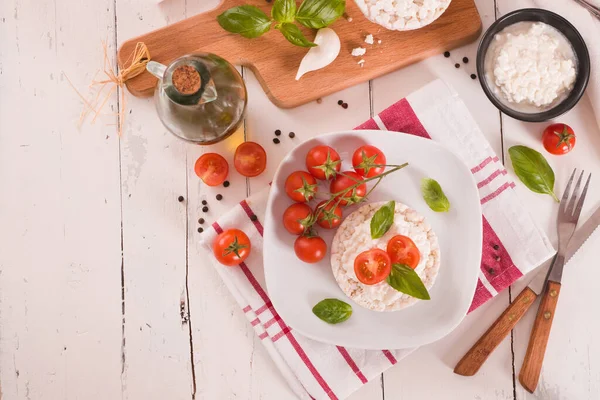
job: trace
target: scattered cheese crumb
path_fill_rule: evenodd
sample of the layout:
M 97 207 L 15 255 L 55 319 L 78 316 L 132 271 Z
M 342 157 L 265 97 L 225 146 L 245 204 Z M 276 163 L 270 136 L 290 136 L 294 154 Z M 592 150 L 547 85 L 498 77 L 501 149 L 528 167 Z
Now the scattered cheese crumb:
M 366 35 L 364 42 L 371 45 L 374 43 L 374 39 L 372 34 L 367 34 L 369 35 Z
M 382 42 L 382 40 L 380 39 L 376 42 L 379 44 L 383 43 Z
M 351 54 L 356 57 L 364 55 L 366 53 L 366 49 L 361 47 L 358 47 L 353 49 Z
M 365 61 L 366 60 L 362 59 L 358 61 L 358 64 L 361 66 L 359 67 L 363 67 L 365 62 Z
M 353 20 L 353 18 L 352 17 L 348 17 L 347 20 L 348 22 L 352 22 Z

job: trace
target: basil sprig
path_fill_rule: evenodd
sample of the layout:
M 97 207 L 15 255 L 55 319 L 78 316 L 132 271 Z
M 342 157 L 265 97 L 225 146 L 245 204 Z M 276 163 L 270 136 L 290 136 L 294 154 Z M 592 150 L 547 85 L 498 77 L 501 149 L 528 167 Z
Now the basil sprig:
M 293 24 L 295 21 L 309 28 L 319 29 L 328 26 L 343 14 L 345 9 L 345 0 L 304 0 L 298 9 L 296 5 L 296 0 L 275 0 L 272 8 L 270 17 L 259 8 L 255 6 L 245 5 L 230 8 L 217 17 L 218 24 L 228 32 L 239 34 L 247 38 L 257 38 L 270 30 L 273 22 L 275 22 L 275 28 L 280 31 L 289 42 L 297 46 L 306 47 L 312 47 L 317 45 L 307 39 L 297 25 Z
M 510 156 L 515 173 L 522 183 L 532 191 L 541 194 L 548 194 L 552 196 L 557 203 L 559 200 L 554 192 L 555 174 L 542 154 L 526 146 L 519 145 L 509 148 L 508 152 Z
M 371 235 L 372 239 L 376 239 L 380 238 L 389 230 L 392 225 L 394 220 L 395 208 L 395 201 L 390 201 L 384 205 L 378 210 L 376 211 L 371 219 L 370 226 Z
M 345 9 L 345 0 L 305 0 L 301 5 L 296 16 L 296 20 L 301 24 L 309 28 L 318 29 L 329 26 L 332 23 L 344 13 Z
M 418 275 L 412 268 L 404 264 L 393 264 L 390 275 L 386 279 L 388 284 L 398 291 L 422 300 L 430 300 L 430 296 L 427 289 Z
M 444 193 L 440 185 L 436 180 L 429 178 L 423 178 L 421 182 L 421 187 L 422 195 L 425 201 L 432 210 L 436 212 L 445 212 L 449 211 L 450 207 L 450 203 L 448 199 Z
M 261 10 L 255 6 L 243 5 L 226 10 L 216 18 L 222 28 L 230 32 L 239 34 L 244 37 L 249 38 L 255 38 L 260 36 L 270 30 L 271 24 L 271 19 Z
M 352 306 L 338 299 L 329 298 L 331 299 L 324 299 L 315 305 L 312 310 L 315 315 L 322 320 L 330 324 L 335 324 L 343 322 L 350 318 L 352 314 Z

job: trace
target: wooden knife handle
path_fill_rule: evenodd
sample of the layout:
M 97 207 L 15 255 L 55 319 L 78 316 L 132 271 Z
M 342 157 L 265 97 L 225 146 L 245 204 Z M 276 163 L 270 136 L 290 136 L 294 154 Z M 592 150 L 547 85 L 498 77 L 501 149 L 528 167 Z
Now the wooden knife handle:
M 556 308 L 561 287 L 560 283 L 549 281 L 548 282 L 541 301 L 531 334 L 523 365 L 520 371 L 519 380 L 523 387 L 532 394 L 535 390 L 538 383 L 545 353 Z
M 526 287 L 505 310 L 502 314 L 479 339 L 457 364 L 454 370 L 454 373 L 465 376 L 471 376 L 476 373 L 494 350 L 503 340 L 532 305 L 537 296 L 535 292 L 528 287 Z

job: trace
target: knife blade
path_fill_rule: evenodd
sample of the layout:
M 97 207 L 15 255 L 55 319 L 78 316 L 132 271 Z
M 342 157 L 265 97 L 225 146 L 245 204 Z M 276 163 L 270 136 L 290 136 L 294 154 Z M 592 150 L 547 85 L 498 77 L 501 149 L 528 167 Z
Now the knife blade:
M 565 259 L 567 264 L 572 258 L 589 238 L 593 234 L 600 224 L 600 207 L 598 207 L 592 215 L 573 235 L 570 239 Z M 549 270 L 546 268 L 542 268 L 534 277 L 530 282 L 528 286 L 532 290 L 538 295 L 540 295 L 544 287 Z

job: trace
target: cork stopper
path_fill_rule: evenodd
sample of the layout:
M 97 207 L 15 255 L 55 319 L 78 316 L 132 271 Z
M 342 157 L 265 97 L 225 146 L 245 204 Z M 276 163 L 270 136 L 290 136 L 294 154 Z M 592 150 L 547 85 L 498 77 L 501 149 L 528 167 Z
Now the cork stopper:
M 201 79 L 200 75 L 196 69 L 189 65 L 182 65 L 174 70 L 172 76 L 172 81 L 174 86 L 181 94 L 186 95 L 191 95 L 197 93 L 201 86 Z

